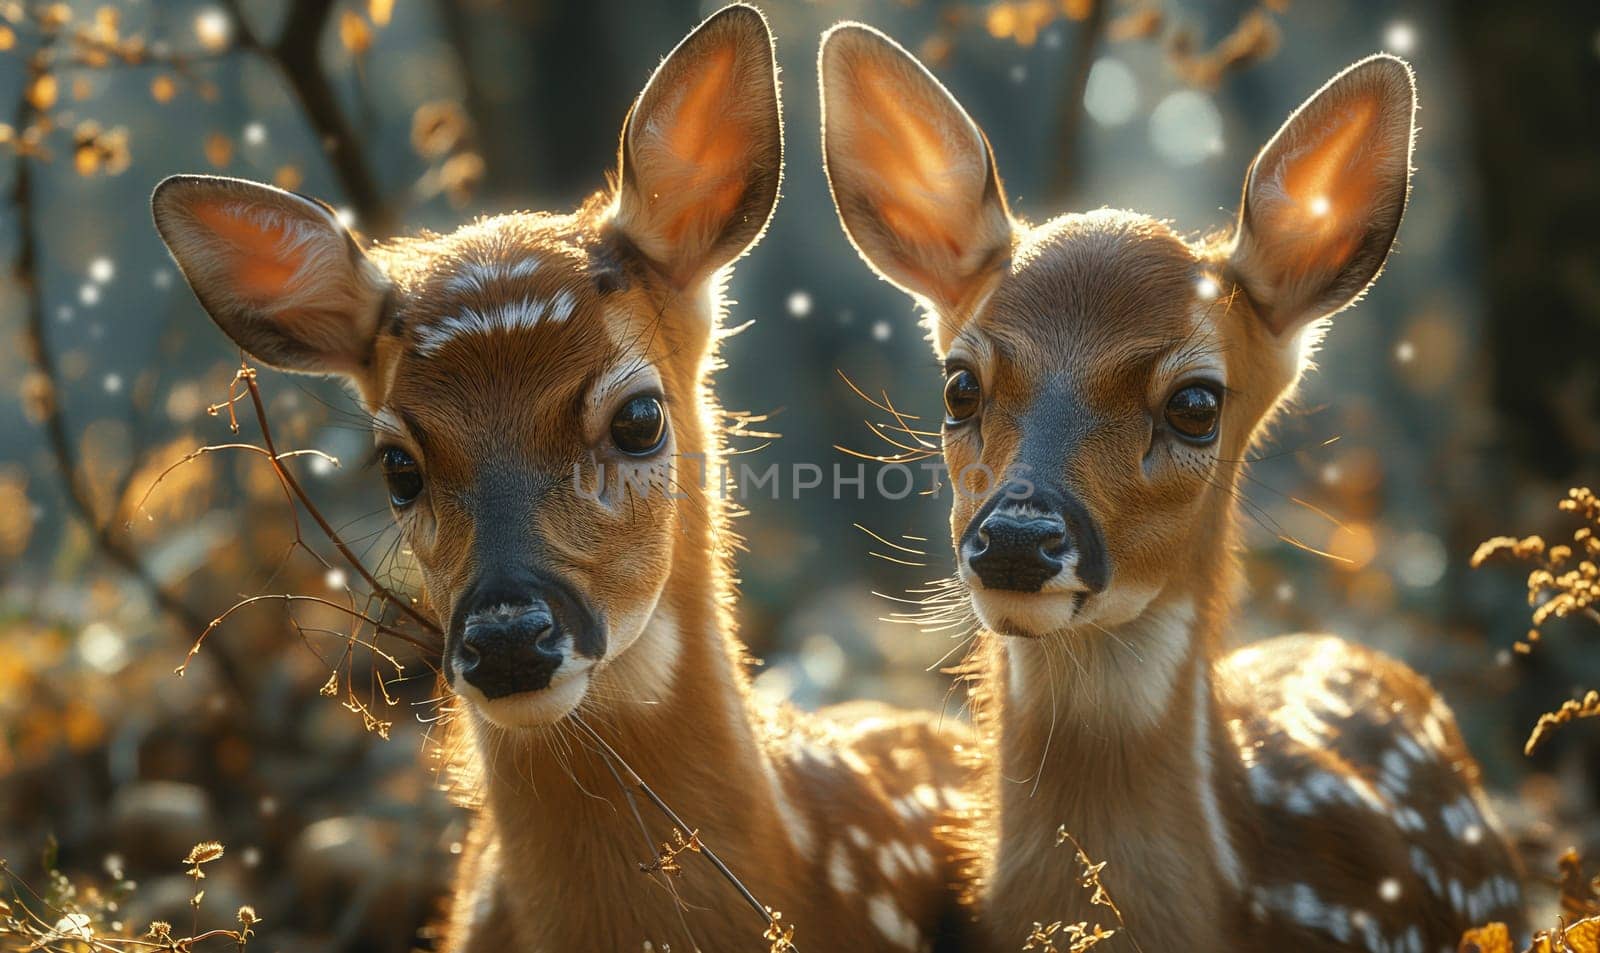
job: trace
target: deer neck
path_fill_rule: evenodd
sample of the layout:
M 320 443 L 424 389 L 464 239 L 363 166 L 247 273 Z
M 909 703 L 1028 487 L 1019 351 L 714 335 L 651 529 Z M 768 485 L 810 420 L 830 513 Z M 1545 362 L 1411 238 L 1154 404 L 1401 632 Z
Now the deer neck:
M 1000 814 L 1000 843 L 992 878 L 997 924 L 1085 920 L 1111 927 L 1117 922 L 1106 907 L 1092 907 L 1070 844 L 1057 846 L 1056 830 L 1063 827 L 1081 842 L 1093 862 L 1107 862 L 1101 878 L 1145 950 L 1182 948 L 1194 937 L 1161 937 L 1162 924 L 1215 924 L 1244 880 L 1229 814 L 1242 783 L 1236 758 L 1229 757 L 1226 728 L 1212 680 L 1218 640 L 1227 618 L 1231 563 L 1217 559 L 1219 565 L 1191 583 L 1160 594 L 1140 616 L 1120 626 L 1076 632 L 1043 640 L 1006 639 L 1002 645 Z
M 757 891 L 770 873 L 794 868 L 793 816 L 752 726 L 745 681 L 727 609 L 732 587 L 724 556 L 726 528 L 715 481 L 681 480 L 683 524 L 675 548 L 673 569 L 641 636 L 594 681 L 579 714 L 655 792 Z M 564 721 L 549 729 L 514 737 L 479 723 L 473 735 L 484 800 L 498 843 L 503 896 L 544 914 L 518 918 L 520 938 L 542 949 L 638 949 L 643 939 L 690 950 L 675 901 L 640 869 L 673 834 L 671 823 L 636 789 L 631 803 L 618 776 L 576 727 Z M 687 852 L 671 885 L 691 909 L 729 911 L 725 917 L 690 916 L 696 943 L 706 949 L 721 921 L 738 924 L 747 940 L 754 912 L 733 909 L 739 898 L 702 857 Z M 706 446 L 713 466 L 721 443 L 708 423 L 709 441 L 681 433 L 685 455 Z M 575 898 L 571 904 L 550 901 L 562 895 Z

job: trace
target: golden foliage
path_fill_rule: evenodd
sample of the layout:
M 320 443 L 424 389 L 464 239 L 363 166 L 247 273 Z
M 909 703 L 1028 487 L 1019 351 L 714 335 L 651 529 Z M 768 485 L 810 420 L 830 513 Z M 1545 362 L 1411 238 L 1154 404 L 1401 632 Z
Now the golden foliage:
M 75 883 L 56 866 L 56 846 L 52 840 L 45 852 L 43 864 L 47 880 L 44 889 L 35 889 L 14 872 L 6 860 L 0 858 L 0 884 L 8 880 L 13 889 L 11 901 L 0 900 L 0 948 L 33 951 L 93 951 L 97 953 L 132 953 L 151 950 L 191 953 L 209 941 L 229 943 L 235 951 L 245 950 L 254 933 L 252 928 L 261 921 L 252 906 L 241 906 L 234 915 L 239 929 L 214 929 L 177 936 L 171 923 L 159 920 L 150 922 L 141 933 L 131 932 L 137 927 L 123 921 L 123 907 L 138 885 L 126 878 L 119 865 L 108 865 L 107 871 L 113 882 L 108 886 Z M 215 841 L 197 844 L 183 863 L 194 865 L 185 874 L 197 880 L 203 877 L 197 865 L 220 859 L 224 847 Z M 205 891 L 198 891 L 190 902 L 197 915 Z
M 1581 522 L 1568 543 L 1550 544 L 1538 534 L 1524 537 L 1496 536 L 1480 544 L 1471 559 L 1471 567 L 1478 568 L 1492 558 L 1503 555 L 1534 564 L 1526 580 L 1527 600 L 1533 610 L 1526 638 L 1513 646 L 1519 654 L 1529 654 L 1541 639 L 1543 626 L 1551 620 L 1581 615 L 1600 623 L 1600 545 L 1600 498 L 1588 487 L 1573 487 L 1558 504 L 1558 510 L 1577 516 Z M 1566 701 L 1558 710 L 1542 714 L 1525 744 L 1525 752 L 1531 754 L 1553 729 L 1581 718 L 1600 717 L 1600 694 L 1592 690 L 1580 699 Z
M 55 75 L 48 73 L 43 73 L 34 78 L 28 88 L 26 96 L 29 102 L 36 110 L 47 111 L 55 105 L 59 97 L 59 83 Z
M 1275 54 L 1281 42 L 1281 33 L 1274 20 L 1259 8 L 1249 12 L 1210 50 L 1200 51 L 1196 49 L 1194 35 L 1185 29 L 1176 32 L 1168 45 L 1168 59 L 1177 75 L 1188 84 L 1205 89 L 1215 89 L 1227 73 L 1247 67 Z
M 85 121 L 78 124 L 73 133 L 73 146 L 74 166 L 78 174 L 86 177 L 102 172 L 111 175 L 120 175 L 128 169 L 131 163 L 131 154 L 128 144 L 128 134 L 125 127 L 117 127 L 107 130 L 94 121 Z
M 1048 923 L 1034 922 L 1022 948 L 1025 953 L 1083 953 L 1120 932 L 1127 933 L 1127 927 L 1122 914 L 1100 878 L 1107 862 L 1094 862 L 1076 838 L 1063 824 L 1057 829 L 1056 846 L 1068 843 L 1074 848 L 1076 860 L 1082 868 L 1079 877 L 1079 885 L 1090 892 L 1090 905 L 1106 907 L 1118 923 L 1116 929 L 1108 929 L 1097 923 L 1092 925 L 1085 921 L 1070 924 L 1059 920 Z M 1133 948 L 1143 953 L 1136 939 L 1129 935 Z
M 1556 927 L 1535 934 L 1531 945 L 1525 953 L 1600 953 L 1600 877 L 1589 879 L 1584 875 L 1581 859 L 1575 850 L 1568 849 L 1559 860 L 1561 917 Z M 1469 930 L 1464 935 L 1458 949 L 1460 953 L 1517 953 L 1506 924 L 1495 922 Z
M 358 57 L 365 54 L 372 46 L 373 34 L 367 22 L 360 14 L 350 10 L 344 10 L 341 15 L 339 25 L 339 34 L 342 45 L 350 52 Z
M 13 560 L 21 556 L 31 539 L 34 526 L 33 505 L 27 494 L 28 476 L 26 469 L 15 465 L 0 466 L 0 559 Z
M 169 102 L 175 97 L 177 90 L 177 83 L 171 75 L 163 73 L 158 75 L 152 80 L 150 90 L 155 101 L 163 104 Z
M 450 154 L 463 145 L 471 133 L 470 121 L 460 103 L 449 100 L 438 100 L 422 104 L 413 112 L 410 138 L 414 150 L 423 159 L 434 160 Z
M 204 149 L 207 160 L 213 167 L 224 168 L 231 163 L 234 149 L 232 139 L 225 134 L 218 132 L 212 132 L 205 140 Z

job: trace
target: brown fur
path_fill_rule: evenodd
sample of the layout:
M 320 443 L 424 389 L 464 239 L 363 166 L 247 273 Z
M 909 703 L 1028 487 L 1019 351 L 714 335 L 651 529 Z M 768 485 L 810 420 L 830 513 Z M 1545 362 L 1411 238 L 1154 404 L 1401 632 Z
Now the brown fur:
M 898 128 L 903 102 L 956 113 L 915 118 L 926 127 L 962 129 L 960 107 L 890 39 L 851 24 L 824 39 L 825 153 L 843 224 L 869 263 L 927 303 L 936 351 L 953 367 L 969 369 L 982 383 L 982 410 L 967 423 L 946 424 L 943 451 L 953 475 L 981 465 L 1003 478 L 1029 477 L 1066 488 L 1102 538 L 1109 585 L 1027 593 L 987 590 L 962 562 L 974 609 L 989 629 L 972 663 L 1000 741 L 991 838 L 976 872 L 990 948 L 1017 950 L 1033 922 L 1116 922 L 1079 883 L 1079 868 L 1054 835 L 1064 825 L 1097 861 L 1128 926 L 1110 948 L 1150 950 L 1452 950 L 1464 927 L 1495 918 L 1522 929 L 1515 860 L 1496 830 L 1473 765 L 1446 707 L 1421 678 L 1397 662 L 1328 637 L 1272 640 L 1227 656 L 1237 572 L 1236 503 L 1244 461 L 1294 387 L 1327 316 L 1352 302 L 1381 270 L 1405 203 L 1411 143 L 1412 80 L 1398 60 L 1374 58 L 1342 74 L 1294 115 L 1251 167 L 1238 229 L 1231 238 L 1189 243 L 1146 215 L 1104 210 L 1032 226 L 1011 219 L 989 184 L 999 178 L 982 137 L 946 136 L 937 147 L 955 154 L 928 163 L 954 171 L 929 193 L 861 144 L 856 128 Z M 1183 441 L 1162 419 L 1167 396 L 1195 381 L 1210 381 L 1223 393 L 1219 431 L 1211 442 Z M 885 211 L 907 200 L 962 213 L 939 255 L 906 255 L 916 244 Z M 950 528 L 957 548 L 990 495 L 955 494 Z M 912 86 L 864 96 L 853 78 L 866 73 Z M 967 274 L 950 270 L 949 261 L 992 262 Z M 1001 236 L 985 223 L 996 214 L 1011 223 Z
M 921 716 L 861 707 L 813 716 L 761 709 L 749 693 L 744 653 L 734 634 L 730 512 L 700 467 L 717 474 L 724 450 L 722 414 L 711 391 L 726 267 L 759 239 L 778 196 L 782 150 L 775 63 L 766 24 L 753 8 L 735 5 L 711 17 L 663 61 L 624 124 L 616 188 L 569 214 L 512 214 L 483 219 L 449 234 L 394 240 L 364 253 L 319 203 L 262 185 L 196 176 L 169 180 L 154 196 L 156 221 L 185 274 L 220 327 L 259 359 L 300 371 L 343 374 L 362 394 L 380 445 L 410 454 L 425 488 L 396 514 L 452 651 L 464 591 L 506 563 L 562 580 L 604 625 L 604 643 L 566 652 L 577 674 L 547 688 L 490 698 L 457 678 L 448 755 L 462 800 L 477 807 L 444 932 L 444 949 L 473 951 L 722 950 L 763 948 L 764 919 L 697 854 L 681 856 L 682 873 L 652 877 L 640 869 L 673 834 L 640 794 L 634 799 L 567 717 L 576 710 L 674 810 L 720 855 L 805 950 L 918 951 L 957 942 L 962 928 L 951 834 L 965 807 L 964 730 Z M 667 441 L 644 459 L 628 458 L 608 436 L 611 417 L 628 398 L 658 393 L 667 411 Z M 636 487 L 619 481 L 621 470 L 645 478 Z

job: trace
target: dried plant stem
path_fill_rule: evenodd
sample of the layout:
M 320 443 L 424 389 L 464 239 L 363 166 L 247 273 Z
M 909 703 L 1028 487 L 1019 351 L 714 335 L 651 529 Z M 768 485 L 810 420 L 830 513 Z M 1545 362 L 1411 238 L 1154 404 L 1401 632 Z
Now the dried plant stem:
M 574 725 L 592 741 L 615 768 L 620 769 L 628 784 L 643 795 L 678 829 L 686 833 L 694 830 L 636 773 L 621 755 L 575 712 L 569 716 Z M 773 914 L 734 873 L 712 848 L 701 842 L 699 851 L 741 895 L 749 906 L 758 914 L 764 926 L 770 927 L 773 923 Z M 799 953 L 799 947 L 791 942 L 785 948 L 793 953 Z
M 282 464 L 284 457 L 277 450 L 257 381 L 257 373 L 253 367 L 242 365 L 236 376 L 236 382 L 242 382 L 247 388 L 262 436 L 263 445 L 278 478 L 299 502 L 324 535 L 348 564 L 382 600 L 392 603 L 427 632 L 435 636 L 435 641 L 427 643 L 412 641 L 428 651 L 441 652 L 443 647 L 443 632 L 435 621 L 417 609 L 410 601 L 396 594 L 376 579 L 311 499 L 293 472 Z

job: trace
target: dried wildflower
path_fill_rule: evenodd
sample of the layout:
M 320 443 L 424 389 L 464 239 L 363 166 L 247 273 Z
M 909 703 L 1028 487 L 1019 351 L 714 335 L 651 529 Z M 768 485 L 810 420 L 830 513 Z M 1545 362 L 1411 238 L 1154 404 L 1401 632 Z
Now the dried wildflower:
M 86 177 L 102 172 L 112 175 L 119 175 L 129 167 L 131 161 L 127 130 L 123 127 L 116 127 L 109 130 L 103 130 L 97 122 L 86 121 L 79 124 L 74 130 L 73 143 L 74 168 L 79 174 Z
M 1566 701 L 1557 710 L 1541 714 L 1525 745 L 1525 754 L 1530 756 L 1545 739 L 1551 731 L 1558 727 L 1579 719 L 1600 717 L 1600 691 L 1590 690 L 1580 699 Z
M 1459 953 L 1515 953 L 1507 924 L 1496 922 L 1467 931 L 1463 937 L 1459 946 Z
M 671 875 L 681 873 L 682 867 L 678 860 L 681 855 L 687 852 L 700 853 L 702 849 L 698 830 L 692 830 L 686 837 L 681 829 L 673 828 L 671 840 L 660 844 L 657 855 L 652 862 L 640 865 L 641 871 L 648 873 L 660 872 Z
M 1524 638 L 1513 646 L 1518 654 L 1528 655 L 1539 642 L 1542 628 L 1550 620 L 1582 615 L 1600 623 L 1600 499 L 1587 487 L 1574 487 L 1558 505 L 1559 510 L 1579 516 L 1585 523 L 1575 530 L 1569 543 L 1548 544 L 1541 536 L 1496 536 L 1479 545 L 1470 562 L 1475 569 L 1493 557 L 1504 554 L 1535 564 L 1526 581 L 1527 599 L 1532 608 L 1531 627 Z M 1530 755 L 1554 728 L 1581 718 L 1600 717 L 1600 696 L 1592 690 L 1581 699 L 1567 701 L 1558 709 L 1540 716 L 1524 748 Z
M 1576 850 L 1568 849 L 1558 860 L 1560 875 L 1560 902 L 1563 915 L 1575 917 L 1589 917 L 1600 916 L 1600 874 L 1591 879 L 1585 876 L 1581 857 Z
M 197 867 L 202 864 L 214 861 L 221 858 L 224 853 L 224 847 L 221 843 L 213 841 L 197 843 L 184 859 L 182 863 Z
M 1082 869 L 1079 880 L 1081 886 L 1091 892 L 1090 905 L 1107 907 L 1115 918 L 1117 925 L 1116 929 L 1107 929 L 1098 924 L 1091 925 L 1086 922 L 1067 924 L 1057 921 L 1047 925 L 1036 922 L 1022 950 L 1032 953 L 1082 953 L 1119 932 L 1127 933 L 1127 925 L 1121 912 L 1100 879 L 1107 862 L 1094 862 L 1073 834 L 1062 824 L 1057 830 L 1055 842 L 1057 846 L 1070 842 Z M 1129 939 L 1135 951 L 1144 952 L 1130 932 Z M 1065 948 L 1057 946 L 1057 941 L 1066 942 Z
M 781 923 L 782 913 L 769 907 L 765 909 L 769 919 L 768 925 L 762 936 L 769 942 L 769 953 L 789 953 L 794 950 L 793 940 L 795 932 L 794 926 L 790 925 L 786 927 Z

